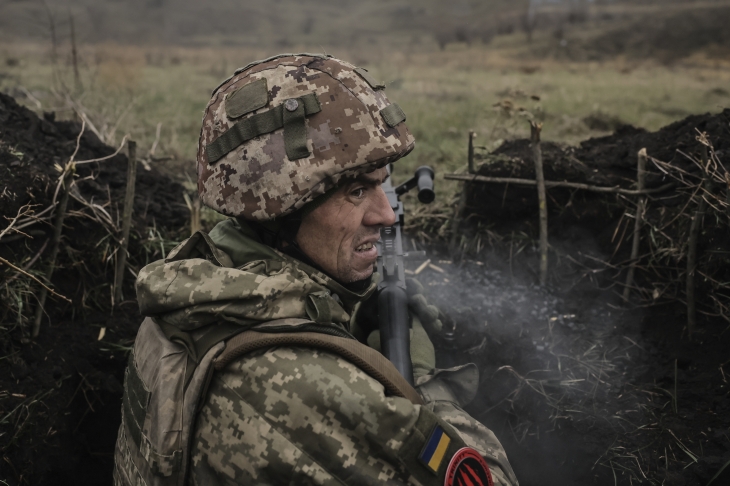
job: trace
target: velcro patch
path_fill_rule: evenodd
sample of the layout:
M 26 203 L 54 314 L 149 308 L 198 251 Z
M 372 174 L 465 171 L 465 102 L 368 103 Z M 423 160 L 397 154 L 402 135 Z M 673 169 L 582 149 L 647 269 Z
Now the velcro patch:
M 364 68 L 357 68 L 353 71 L 364 79 L 373 90 L 381 90 L 385 88 L 385 84 L 377 82 L 371 74 Z
M 262 78 L 246 85 L 226 97 L 225 104 L 226 113 L 229 118 L 236 118 L 266 106 L 268 102 L 267 78 Z
M 406 120 L 406 116 L 402 109 L 395 103 L 393 103 L 380 110 L 380 112 L 385 122 L 392 128 L 405 121 Z
M 206 154 L 209 164 L 213 164 L 244 143 L 256 137 L 273 132 L 283 127 L 285 128 L 285 140 L 287 137 L 284 116 L 284 111 L 291 113 L 281 104 L 269 110 L 251 116 L 238 121 L 219 137 L 205 147 Z M 310 93 L 297 98 L 297 108 L 300 108 L 299 103 L 303 104 L 305 117 L 321 112 L 321 106 L 315 94 Z M 292 147 L 300 147 L 301 137 L 301 127 L 303 120 L 299 118 L 299 137 L 294 137 Z M 289 156 L 289 144 L 287 144 L 287 155 Z M 292 122 L 288 118 L 286 122 Z M 303 155 L 299 152 L 298 156 Z
M 487 463 L 477 451 L 469 447 L 465 447 L 457 451 L 450 461 L 446 473 L 444 484 L 446 486 L 493 486 L 493 480 Z
M 447 435 L 441 426 L 437 423 L 434 427 L 432 432 L 429 438 L 425 444 L 419 456 L 419 461 L 430 471 L 437 475 L 440 467 L 446 454 L 448 447 L 451 442 L 451 438 Z

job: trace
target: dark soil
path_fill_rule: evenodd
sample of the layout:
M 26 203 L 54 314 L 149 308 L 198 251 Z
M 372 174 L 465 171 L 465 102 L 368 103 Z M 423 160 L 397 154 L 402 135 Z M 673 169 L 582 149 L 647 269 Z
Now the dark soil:
M 523 484 L 614 484 L 614 473 L 618 484 L 704 485 L 730 460 L 730 397 L 724 368 L 730 361 L 730 321 L 722 314 L 730 299 L 723 284 L 730 278 L 727 244 L 730 239 L 730 223 L 724 208 L 706 210 L 699 238 L 697 291 L 698 333 L 688 343 L 685 276 L 688 228 L 698 204 L 683 184 L 649 198 L 646 224 L 641 242 L 636 285 L 630 306 L 621 300 L 634 223 L 624 215 L 635 213 L 634 198 L 558 188 L 548 189 L 549 231 L 551 271 L 548 291 L 532 287 L 537 278 L 537 192 L 533 186 L 467 183 L 466 239 L 491 236 L 494 243 L 481 253 L 482 267 L 465 261 L 459 269 L 445 262 L 446 274 L 430 273 L 426 278 L 443 289 L 435 294 L 442 306 L 462 316 L 464 344 L 478 342 L 473 332 L 488 338 L 479 355 L 484 361 L 481 393 L 469 410 L 489 424 L 504 442 Z M 672 174 L 684 171 L 685 180 L 697 182 L 700 170 L 690 158 L 700 159 L 702 149 L 696 138 L 699 131 L 706 132 L 713 145 L 721 174 L 730 166 L 730 109 L 721 113 L 693 116 L 652 133 L 629 126 L 620 127 L 613 135 L 585 141 L 576 148 L 542 142 L 546 179 L 635 189 L 637 152 L 645 147 L 649 155 L 668 164 Z M 535 179 L 531 142 L 516 139 L 481 157 L 480 176 Z M 646 186 L 654 189 L 674 180 L 650 163 Z M 708 191 L 724 201 L 726 184 L 714 184 Z M 730 467 L 714 484 L 730 482 Z M 568 382 L 569 376 L 586 382 Z
M 705 485 L 730 458 L 730 389 L 722 366 L 727 366 L 730 337 L 727 322 L 709 319 L 701 320 L 699 338 L 691 344 L 686 341 L 684 308 L 680 305 L 664 305 L 641 309 L 627 307 L 610 293 L 597 291 L 594 285 L 578 286 L 568 292 L 537 287 L 529 269 L 485 254 L 482 261 L 466 260 L 457 265 L 449 260 L 435 261 L 444 274 L 429 268 L 419 275 L 434 302 L 458 322 L 454 339 L 436 341 L 438 365 L 443 367 L 475 361 L 482 372 L 479 393 L 467 410 L 493 430 L 504 446 L 522 486 L 551 485 L 591 485 L 634 484 Z M 715 484 L 728 484 L 730 471 L 725 471 Z M 694 462 L 679 445 L 679 441 L 699 458 Z M 671 406 L 676 376 L 677 412 Z
M 550 214 L 553 271 L 548 289 L 535 287 L 535 191 L 516 187 L 472 185 L 469 190 L 469 219 L 462 229 L 466 237 L 488 228 L 495 242 L 486 249 L 468 249 L 453 260 L 430 247 L 430 256 L 443 273 L 429 267 L 419 275 L 433 300 L 457 322 L 454 333 L 436 339 L 440 367 L 474 360 L 482 370 L 479 394 L 467 410 L 494 430 L 503 443 L 522 485 L 662 484 L 703 486 L 730 458 L 730 397 L 725 372 L 730 337 L 725 320 L 701 315 L 694 343 L 686 340 L 684 305 L 672 296 L 647 303 L 639 294 L 631 307 L 619 300 L 610 284 L 622 274 L 599 265 L 589 268 L 583 255 L 608 260 L 617 241 L 611 238 L 628 203 L 619 198 L 551 189 Z M 1 265 L 0 384 L 0 478 L 8 484 L 111 484 L 112 451 L 120 418 L 122 377 L 128 351 L 140 322 L 130 275 L 123 290 L 129 300 L 112 309 L 110 290 L 114 260 L 108 257 L 118 235 L 90 217 L 87 208 L 72 198 L 53 287 L 73 300 L 71 305 L 51 298 L 38 340 L 28 340 L 28 328 L 36 305 L 37 284 L 22 276 L 9 281 L 14 272 Z M 544 143 L 547 177 L 628 188 L 635 179 L 635 152 L 645 146 L 653 157 L 693 170 L 676 149 L 697 155 L 694 127 L 708 131 L 723 162 L 730 153 L 727 113 L 694 117 L 653 134 L 625 126 L 610 137 L 590 140 L 575 149 Z M 24 203 L 36 203 L 40 211 L 49 205 L 58 175 L 52 165 L 65 163 L 75 147 L 80 124 L 41 119 L 0 94 L 0 167 L 4 191 L 0 199 L 0 215 L 12 218 Z M 181 186 L 155 171 L 139 166 L 129 267 L 134 272 L 169 249 L 173 241 L 185 236 L 188 217 Z M 76 181 L 80 195 L 101 205 L 117 222 L 126 182 L 126 158 L 122 155 L 103 162 L 79 166 Z M 53 232 L 49 221 L 24 229 L 29 236 L 13 235 L 0 241 L 0 256 L 19 266 L 26 266 Z M 512 141 L 500 148 L 481 169 L 484 174 L 531 178 L 529 143 Z M 86 131 L 82 137 L 77 161 L 103 156 L 115 152 Z M 48 249 L 28 271 L 41 275 L 47 265 Z M 670 198 L 651 203 L 655 209 L 678 206 Z M 701 260 L 716 265 L 715 275 L 726 275 L 723 260 Z M 655 170 L 649 179 L 650 188 L 666 183 Z M 703 256 L 715 240 L 703 235 Z M 714 484 L 728 484 L 730 468 Z M 707 235 L 720 235 L 708 221 Z M 618 262 L 627 248 L 619 248 L 614 257 Z M 580 264 L 568 263 L 567 254 L 575 257 Z
M 705 132 L 713 146 L 717 169 L 706 199 L 715 201 L 704 217 L 698 244 L 698 267 L 706 278 L 698 281 L 698 294 L 708 307 L 713 307 L 713 296 L 719 296 L 723 303 L 730 303 L 722 283 L 730 279 L 730 254 L 727 250 L 730 239 L 728 215 L 717 200 L 725 201 L 728 185 L 724 181 L 725 168 L 730 166 L 730 108 L 720 113 L 691 116 L 652 133 L 625 124 L 609 136 L 587 140 L 575 147 L 542 142 L 545 180 L 575 182 L 598 186 L 636 189 L 637 154 L 643 147 L 651 157 L 667 164 L 663 171 L 650 160 L 647 166 L 646 187 L 650 189 L 675 184 L 672 188 L 648 197 L 646 217 L 649 236 L 642 239 L 640 250 L 642 261 L 637 271 L 639 290 L 644 300 L 659 290 L 664 304 L 684 297 L 684 284 L 689 227 L 699 199 L 690 200 L 701 175 L 698 162 L 702 156 L 702 146 L 697 140 L 699 132 Z M 549 228 L 551 245 L 558 259 L 575 259 L 587 267 L 581 270 L 588 279 L 611 273 L 614 278 L 620 275 L 630 257 L 635 197 L 555 187 L 548 189 Z M 530 238 L 537 238 L 537 192 L 533 185 L 467 184 L 467 220 L 488 226 L 492 232 L 504 236 L 506 252 L 520 252 Z M 507 141 L 493 153 L 477 157 L 480 175 L 535 180 L 535 171 L 530 140 Z M 566 266 L 566 272 L 577 271 L 575 266 Z M 590 275 L 590 269 L 599 271 L 601 275 Z M 572 286 L 572 275 L 564 284 Z M 557 276 L 552 284 L 562 285 Z
M 28 337 L 37 301 L 38 285 L 23 276 L 13 279 L 15 271 L 0 263 L 2 302 L 0 306 L 0 428 L 0 478 L 9 484 L 111 484 L 112 446 L 120 418 L 121 385 L 127 349 L 134 338 L 139 321 L 131 273 L 125 278 L 124 293 L 129 300 L 112 311 L 110 294 L 115 260 L 109 257 L 120 234 L 92 219 L 79 202 L 70 198 L 61 247 L 51 286 L 73 302 L 48 297 L 39 338 L 31 342 Z M 37 214 L 51 204 L 59 173 L 53 164 L 64 165 L 74 151 L 81 124 L 55 120 L 52 113 L 41 118 L 0 93 L 0 215 L 9 219 L 1 224 L 4 229 L 22 206 L 33 203 Z M 136 272 L 149 260 L 158 259 L 164 239 L 177 237 L 177 230 L 185 227 L 188 217 L 182 186 L 154 170 L 148 171 L 138 164 L 133 226 L 130 242 L 129 270 Z M 120 154 L 106 161 L 76 166 L 76 188 L 87 201 L 102 206 L 118 225 L 126 186 L 127 156 Z M 53 234 L 53 218 L 23 229 L 26 235 L 9 233 L 0 242 L 0 256 L 20 267 L 27 266 Z M 115 150 L 101 143 L 95 135 L 86 130 L 80 140 L 77 162 L 111 155 Z M 39 276 L 46 272 L 50 242 L 29 271 Z M 105 328 L 105 336 L 99 341 L 100 329 Z

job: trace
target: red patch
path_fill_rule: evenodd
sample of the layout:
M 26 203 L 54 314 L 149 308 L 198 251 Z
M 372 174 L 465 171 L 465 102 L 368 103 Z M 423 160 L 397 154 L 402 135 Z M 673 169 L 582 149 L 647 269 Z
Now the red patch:
M 488 466 L 482 457 L 476 450 L 467 447 L 459 450 L 452 458 L 447 469 L 444 486 L 493 486 L 493 480 Z

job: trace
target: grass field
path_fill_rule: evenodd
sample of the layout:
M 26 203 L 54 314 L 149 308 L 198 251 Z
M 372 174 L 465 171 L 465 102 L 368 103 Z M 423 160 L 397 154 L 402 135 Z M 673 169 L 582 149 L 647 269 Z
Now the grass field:
M 517 37 L 504 36 L 491 46 L 454 44 L 443 50 L 409 47 L 402 50 L 380 48 L 364 51 L 335 51 L 329 53 L 369 68 L 374 75 L 388 83 L 388 96 L 399 103 L 408 115 L 408 124 L 417 137 L 417 150 L 400 165 L 409 170 L 421 164 L 431 164 L 441 173 L 459 170 L 465 166 L 467 132 L 477 131 L 477 145 L 495 148 L 503 139 L 528 136 L 527 117 L 534 116 L 544 121 L 543 139 L 573 144 L 589 137 L 606 134 L 618 121 L 653 130 L 693 113 L 716 111 L 730 105 L 730 70 L 727 66 L 697 58 L 669 67 L 650 62 L 641 63 L 620 59 L 599 63 L 570 63 L 551 60 L 526 60 Z M 237 67 L 277 52 L 240 48 L 152 48 L 106 45 L 80 48 L 80 86 L 75 85 L 68 49 L 60 49 L 55 70 L 51 62 L 50 47 L 41 44 L 0 45 L 0 88 L 37 111 L 56 111 L 58 118 L 73 118 L 72 102 L 81 107 L 107 143 L 115 146 L 126 133 L 137 141 L 144 155 L 154 143 L 158 124 L 162 128 L 155 156 L 172 155 L 176 160 L 164 162 L 165 169 L 193 178 L 193 162 L 202 112 L 212 89 Z M 603 128 L 583 122 L 590 115 L 605 122 Z M 452 192 L 456 186 L 441 183 L 441 191 Z

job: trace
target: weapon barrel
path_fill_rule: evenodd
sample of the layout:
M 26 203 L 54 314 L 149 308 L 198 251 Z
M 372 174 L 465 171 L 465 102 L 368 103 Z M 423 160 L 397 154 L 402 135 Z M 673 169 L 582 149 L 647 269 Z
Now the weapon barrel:
M 383 288 L 379 294 L 378 301 L 380 320 L 381 347 L 384 355 L 389 359 L 404 378 L 413 386 L 413 372 L 410 351 L 409 319 L 407 301 L 407 295 L 404 289 L 394 284 Z

